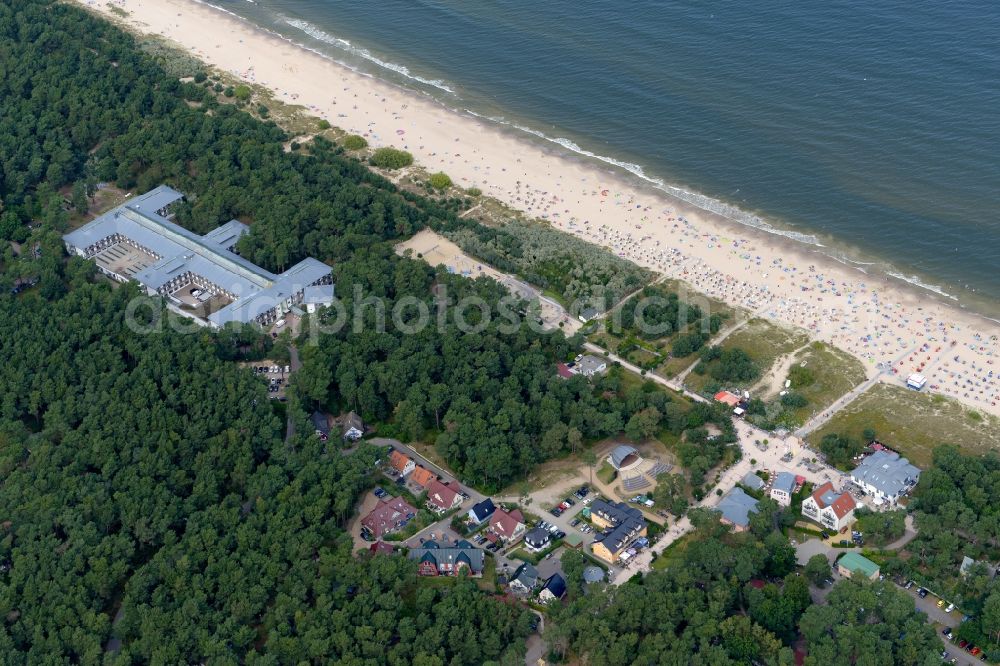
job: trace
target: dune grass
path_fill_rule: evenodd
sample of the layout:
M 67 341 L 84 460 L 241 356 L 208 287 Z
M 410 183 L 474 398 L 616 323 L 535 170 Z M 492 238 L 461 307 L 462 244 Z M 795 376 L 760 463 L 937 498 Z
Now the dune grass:
M 917 465 L 925 468 L 931 465 L 933 448 L 942 444 L 953 444 L 969 454 L 981 454 L 991 450 L 1000 450 L 1000 419 L 969 408 L 955 400 L 941 396 L 915 392 L 896 386 L 877 384 L 837 414 L 826 424 L 807 438 L 812 445 L 817 446 L 824 435 L 831 433 L 847 434 L 861 439 L 865 428 L 873 428 L 879 440 L 899 451 Z

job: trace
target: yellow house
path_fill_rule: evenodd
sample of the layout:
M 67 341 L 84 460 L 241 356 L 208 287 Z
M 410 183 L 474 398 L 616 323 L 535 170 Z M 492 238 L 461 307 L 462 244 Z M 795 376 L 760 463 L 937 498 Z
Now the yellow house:
M 634 540 L 647 534 L 647 524 L 640 511 L 621 502 L 613 504 L 602 500 L 596 500 L 591 507 L 591 522 L 597 527 L 606 531 L 597 537 L 592 547 L 592 554 L 609 563 L 614 563 Z

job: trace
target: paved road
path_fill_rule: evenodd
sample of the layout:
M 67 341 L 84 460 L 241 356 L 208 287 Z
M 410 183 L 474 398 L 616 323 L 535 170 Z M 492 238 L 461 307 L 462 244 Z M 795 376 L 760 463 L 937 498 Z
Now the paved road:
M 301 362 L 296 347 L 293 345 L 289 345 L 290 359 L 289 367 L 290 371 L 289 376 L 297 371 L 301 368 Z M 286 442 L 291 440 L 295 433 L 295 428 L 294 423 L 289 415 L 286 425 Z

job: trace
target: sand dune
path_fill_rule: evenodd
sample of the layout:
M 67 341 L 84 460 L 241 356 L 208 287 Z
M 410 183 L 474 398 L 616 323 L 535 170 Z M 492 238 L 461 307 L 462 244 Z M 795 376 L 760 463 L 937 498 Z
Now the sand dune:
M 888 365 L 896 372 L 885 375 L 884 382 L 902 385 L 907 375 L 918 370 L 927 376 L 930 390 L 958 398 L 972 407 L 1000 414 L 1000 387 L 996 373 L 998 327 L 992 322 L 901 283 L 870 276 L 836 262 L 802 244 L 736 224 L 631 181 L 628 176 L 585 161 L 556 147 L 547 150 L 494 126 L 451 111 L 425 97 L 360 74 L 258 29 L 228 14 L 189 0 L 124 0 L 116 3 L 86 2 L 82 4 L 107 13 L 112 3 L 130 13 L 126 22 L 141 31 L 163 35 L 209 63 L 246 80 L 270 87 L 280 99 L 304 105 L 336 126 L 366 136 L 373 146 L 389 145 L 409 150 L 420 164 L 433 171 L 443 170 L 460 186 L 477 188 L 501 201 L 647 267 L 687 282 L 692 288 L 786 324 L 797 326 L 861 358 L 872 375 Z

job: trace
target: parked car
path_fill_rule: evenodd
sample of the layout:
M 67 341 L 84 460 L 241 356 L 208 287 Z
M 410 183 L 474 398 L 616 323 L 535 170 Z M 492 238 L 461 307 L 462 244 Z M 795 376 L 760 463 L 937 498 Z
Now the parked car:
M 550 510 L 550 513 L 555 516 L 558 517 L 562 515 L 563 511 L 562 509 L 558 507 L 554 507 L 554 508 Z
M 952 634 L 952 628 L 950 627 L 944 627 L 942 630 L 942 634 L 946 636 L 946 637 L 950 637 Z
M 383 489 L 380 487 L 376 487 L 373 492 L 376 497 L 381 498 L 386 496 L 387 492 Z
M 823 539 L 828 539 L 830 536 L 830 534 L 824 530 L 820 532 Z
M 556 532 L 553 535 L 555 539 L 561 539 L 565 538 L 566 534 L 564 531 L 560 530 Z
M 569 523 L 571 527 L 575 527 L 580 524 L 581 520 L 578 518 L 572 519 Z
M 575 504 L 575 503 L 571 498 L 567 498 L 563 501 L 570 506 L 576 505 Z
M 914 581 L 910 580 L 911 581 L 908 581 L 904 587 L 904 589 L 911 589 L 914 584 Z
M 921 598 L 925 598 L 928 594 L 928 590 L 926 590 L 926 589 L 922 587 L 918 589 L 917 593 Z
M 955 610 L 955 606 L 953 603 L 949 603 L 945 610 L 946 613 L 950 613 Z
M 938 608 L 940 608 L 944 607 L 945 603 L 946 602 L 942 599 L 939 599 L 936 605 L 937 605 Z

